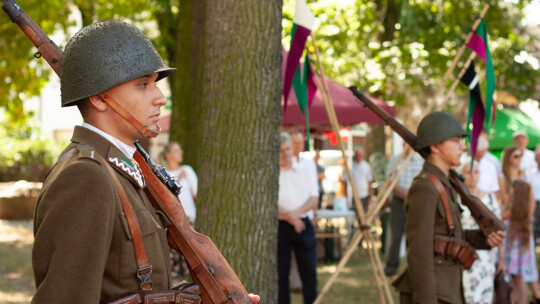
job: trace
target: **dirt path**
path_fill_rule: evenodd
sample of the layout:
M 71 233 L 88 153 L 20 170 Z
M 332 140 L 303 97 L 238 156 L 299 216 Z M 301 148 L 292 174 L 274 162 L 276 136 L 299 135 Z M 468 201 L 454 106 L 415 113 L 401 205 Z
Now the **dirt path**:
M 30 303 L 30 301 L 35 289 L 33 279 L 31 264 L 31 251 L 33 240 L 32 224 L 31 221 L 16 221 L 0 220 L 0 303 L 13 304 Z

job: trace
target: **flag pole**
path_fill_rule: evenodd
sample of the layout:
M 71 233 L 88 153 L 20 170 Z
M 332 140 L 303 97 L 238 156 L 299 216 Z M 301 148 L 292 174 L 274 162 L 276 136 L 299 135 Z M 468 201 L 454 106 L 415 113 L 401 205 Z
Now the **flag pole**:
M 471 62 L 471 61 L 475 59 L 477 55 L 476 52 L 472 52 L 463 66 L 454 82 L 452 84 L 448 92 L 446 93 L 442 102 L 442 104 L 446 103 L 450 97 L 450 96 L 455 90 L 460 81 L 461 78 L 464 74 L 469 66 Z
M 471 39 L 490 6 L 487 3 L 483 8 L 480 14 L 473 24 L 473 25 L 466 38 L 459 50 L 450 67 L 445 74 L 441 85 L 435 94 L 430 101 L 426 109 L 425 113 L 429 113 L 433 108 L 439 95 L 443 92 L 446 83 L 450 77 L 458 62 Z
M 480 23 L 487 12 L 490 6 L 486 4 L 472 26 L 465 40 L 459 50 L 450 67 L 445 74 L 441 85 L 430 101 L 423 115 L 424 116 L 431 112 L 436 103 L 437 98 L 441 94 L 445 87 L 445 85 L 451 75 L 468 44 Z M 455 89 L 459 83 L 459 80 L 466 70 L 471 61 L 476 57 L 476 53 L 472 52 L 459 74 L 458 78 L 454 82 L 445 96 L 441 104 L 443 104 L 448 101 L 450 95 Z M 375 201 L 372 208 L 380 210 L 384 201 L 382 196 L 380 201 Z M 388 179 L 387 179 L 381 190 L 386 193 L 385 185 L 388 185 Z M 374 213 L 368 212 L 368 219 L 372 219 Z M 400 155 L 400 159 L 406 154 L 404 150 Z M 398 179 L 401 174 L 398 173 L 394 179 Z M 411 151 L 411 156 L 415 151 Z M 389 189 L 393 190 L 393 186 Z
M 378 213 L 393 190 L 403 172 L 414 155 L 414 151 L 409 151 L 403 163 L 397 173 L 395 178 L 391 178 L 390 174 L 387 180 L 392 180 L 387 187 L 382 193 L 381 191 L 377 197 L 376 197 L 374 205 L 368 210 L 367 218 L 367 222 L 369 223 L 373 222 L 374 218 Z M 399 164 L 398 162 L 395 163 Z
M 349 244 L 350 253 L 342 258 L 340 262 L 341 267 L 333 275 L 330 280 L 326 282 L 321 292 L 318 296 L 314 303 L 316 304 L 321 303 L 322 299 L 343 267 L 347 262 L 356 247 L 351 245 L 360 241 L 362 235 L 367 242 L 368 248 L 367 248 L 375 281 L 381 301 L 381 303 L 386 303 L 385 294 L 389 303 L 393 304 L 393 300 L 383 270 L 377 262 L 381 260 L 374 257 L 379 254 L 374 245 L 373 237 L 370 232 L 364 208 L 360 201 L 352 173 L 347 163 L 347 159 L 343 143 L 339 134 L 339 124 L 337 118 L 331 99 L 327 83 L 326 78 L 313 32 L 312 31 L 311 37 L 320 74 L 316 78 L 317 84 L 321 90 L 323 100 L 331 126 L 336 137 L 346 166 L 345 167 L 349 180 L 353 194 L 353 199 L 358 213 L 357 214 L 360 229 L 354 236 L 358 235 L 353 243 Z
M 380 198 L 381 194 L 387 190 L 391 183 L 391 178 L 386 178 L 385 182 L 384 183 L 380 188 L 379 193 L 374 200 L 372 205 L 371 208 L 369 208 L 367 216 L 369 220 L 371 211 L 374 207 L 378 206 L 379 201 L 381 201 Z M 403 158 L 405 154 L 402 151 L 397 159 L 387 176 L 393 176 L 397 169 L 399 164 Z M 382 206 L 377 208 L 380 210 Z

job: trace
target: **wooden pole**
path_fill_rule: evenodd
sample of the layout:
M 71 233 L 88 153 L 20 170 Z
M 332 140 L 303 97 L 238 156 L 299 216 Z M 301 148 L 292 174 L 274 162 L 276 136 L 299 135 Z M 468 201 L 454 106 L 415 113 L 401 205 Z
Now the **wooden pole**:
M 326 111 L 334 133 L 338 140 L 338 144 L 342 153 L 342 156 L 346 165 L 345 166 L 353 194 L 353 197 L 357 212 L 358 221 L 365 238 L 368 242 L 372 244 L 372 237 L 368 229 L 362 229 L 362 226 L 366 226 L 366 214 L 362 204 L 361 204 L 351 170 L 347 163 L 347 159 L 343 143 L 339 134 L 339 126 L 333 105 L 331 99 L 323 67 L 313 33 L 312 32 L 311 37 L 315 52 L 320 74 L 320 77 L 315 77 L 317 84 L 321 90 Z M 387 284 L 386 278 L 377 281 L 378 275 L 376 260 L 370 257 L 373 274 L 376 279 L 377 286 L 381 299 L 381 303 L 386 303 L 384 296 L 384 289 L 383 285 Z M 316 303 L 320 302 L 325 293 L 321 292 L 317 298 Z M 346 258 L 345 257 L 340 261 L 344 266 L 350 257 L 350 256 Z M 391 297 L 388 299 L 390 304 L 394 304 Z M 377 255 L 379 251 L 374 251 L 373 254 Z M 335 275 L 340 274 L 336 271 Z M 378 272 L 382 272 L 381 268 Z
M 353 194 L 353 200 L 355 204 L 360 225 L 365 224 L 365 211 L 360 201 L 352 173 L 348 163 L 343 143 L 339 134 L 339 129 L 340 129 L 330 95 L 321 61 L 320 60 L 319 52 L 316 46 L 314 37 L 312 32 L 312 42 L 314 46 L 318 66 L 320 73 L 320 77 L 315 77 L 318 86 L 321 91 L 326 111 L 334 133 L 338 141 L 338 145 L 342 153 L 342 157 L 344 161 L 347 174 Z
M 444 98 L 442 102 L 443 104 L 448 101 L 449 98 L 456 88 L 460 81 L 460 79 L 464 74 L 469 66 L 472 60 L 477 56 L 476 52 L 472 52 L 465 63 L 460 71 L 460 72 L 447 93 L 446 93 Z
M 325 79 L 323 68 L 319 58 L 319 53 L 312 33 L 312 41 L 315 51 L 322 79 L 317 84 L 322 89 L 323 100 L 334 132 L 338 141 L 345 163 L 347 164 L 344 148 L 339 133 L 339 128 L 333 107 L 330 99 L 329 92 Z M 362 229 L 355 232 L 354 236 L 346 250 L 345 254 L 340 261 L 336 270 L 324 286 L 314 304 L 319 304 L 353 253 L 361 239 L 363 233 L 366 240 L 372 240 L 371 234 L 366 230 Z M 444 89 L 445 85 L 456 66 L 473 34 L 489 8 L 489 4 L 486 4 L 470 30 L 464 42 L 460 48 L 449 69 L 444 75 L 442 84 L 431 100 L 426 109 L 425 113 L 430 113 L 436 102 L 437 97 L 441 94 Z M 364 223 L 369 224 L 373 219 L 374 211 L 366 220 L 366 215 L 362 205 L 359 200 L 358 194 L 348 165 L 345 166 L 348 174 L 353 192 L 354 202 L 358 211 L 358 218 L 360 224 Z M 374 273 L 374 278 L 378 281 L 379 275 L 376 272 L 377 267 L 382 274 L 382 265 L 376 249 L 374 253 L 375 261 L 375 265 L 370 253 L 371 266 Z M 460 72 L 457 80 L 452 85 L 443 102 L 446 102 L 450 95 L 455 89 L 460 78 L 475 55 L 474 51 Z M 392 183 L 388 184 L 388 189 L 393 189 L 403 170 L 415 151 L 410 151 L 405 163 L 397 173 Z M 394 304 L 385 278 L 384 280 L 384 288 L 388 297 L 389 302 Z M 383 304 L 385 301 L 378 282 L 377 287 Z M 374 248 L 373 243 L 368 243 L 368 247 Z M 386 190 L 385 196 L 388 196 L 391 190 Z M 391 171 L 395 171 L 399 160 Z M 398 160 L 402 158 L 404 154 L 403 151 Z M 387 179 L 384 184 L 387 185 L 389 179 Z
M 381 196 L 381 193 L 385 192 L 389 186 L 391 182 L 391 178 L 386 178 L 385 182 L 384 183 L 381 187 L 378 194 L 369 210 L 368 211 L 368 218 L 371 208 L 372 208 L 376 207 L 379 201 L 379 197 Z M 390 171 L 387 175 L 390 176 L 394 175 L 395 172 L 404 155 L 405 155 L 405 150 L 403 150 L 396 161 L 396 162 L 393 166 Z M 383 207 L 379 207 L 379 209 L 381 208 Z
M 368 223 L 372 223 L 375 217 L 378 213 L 393 190 L 399 178 L 414 155 L 414 151 L 410 150 L 407 154 L 407 156 L 404 161 L 400 168 L 395 177 L 389 176 L 389 181 L 391 177 L 391 182 L 386 191 L 376 198 L 380 200 L 368 211 L 367 220 Z
M 436 103 L 437 97 L 441 94 L 445 87 L 445 85 L 456 66 L 464 51 L 477 28 L 489 8 L 489 4 L 486 4 L 483 8 L 477 19 L 475 21 L 465 40 L 461 46 L 449 69 L 445 74 L 443 78 L 442 84 L 429 103 L 423 115 L 424 116 L 431 112 Z M 457 78 L 453 83 L 449 90 L 445 95 L 441 104 L 445 104 L 459 83 L 460 79 L 463 75 L 470 63 L 475 58 L 476 54 L 473 51 L 462 68 Z M 376 200 L 372 207 L 368 212 L 368 224 L 372 221 L 374 216 L 381 208 L 389 194 L 385 188 L 385 190 L 382 197 L 377 195 L 378 202 Z M 389 176 L 386 180 L 383 186 L 390 184 L 389 181 L 392 174 L 389 174 Z M 401 174 L 398 172 L 394 179 L 398 179 Z M 389 187 L 392 191 L 395 183 Z M 402 157 L 405 152 L 401 153 L 400 158 Z M 411 152 L 411 157 L 414 152 Z M 395 163 L 398 164 L 399 160 Z M 394 171 L 393 167 L 392 171 Z
M 475 21 L 465 40 L 461 46 L 458 52 L 451 65 L 451 66 L 445 74 L 441 85 L 435 94 L 432 98 L 426 109 L 425 113 L 429 113 L 433 108 L 439 95 L 443 92 L 446 83 L 451 75 L 469 42 L 481 21 L 487 12 L 489 8 L 489 4 L 486 4 L 483 8 L 479 16 Z
M 362 232 L 358 229 L 353 236 L 346 249 L 335 271 L 324 285 L 314 303 L 315 304 L 320 304 L 325 294 L 329 291 L 330 287 L 333 283 L 350 258 L 355 250 L 356 250 L 359 243 L 362 238 Z

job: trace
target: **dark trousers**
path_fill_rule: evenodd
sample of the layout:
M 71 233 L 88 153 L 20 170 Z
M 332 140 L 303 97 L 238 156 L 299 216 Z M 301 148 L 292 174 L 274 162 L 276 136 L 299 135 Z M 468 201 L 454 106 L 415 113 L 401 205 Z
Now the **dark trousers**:
M 279 221 L 278 232 L 278 266 L 279 304 L 290 304 L 290 295 L 289 276 L 291 264 L 291 249 L 294 251 L 303 288 L 302 289 L 304 303 L 309 304 L 314 302 L 317 296 L 317 276 L 316 269 L 317 263 L 316 242 L 314 230 L 309 219 L 303 219 L 306 229 L 300 233 L 296 233 L 293 226 L 284 221 Z
M 406 215 L 403 204 L 405 204 L 403 200 L 394 195 L 393 194 L 390 206 L 391 210 L 390 217 L 391 233 L 390 244 L 388 252 L 388 258 L 386 268 L 387 273 L 392 274 L 396 272 L 398 268 L 399 264 L 399 256 L 400 246 L 405 227 Z
M 360 199 L 361 202 L 365 212 L 367 213 L 368 208 L 367 203 L 369 196 L 365 197 Z M 351 205 L 353 210 L 358 214 L 358 209 L 357 211 L 356 205 L 353 198 L 351 201 Z

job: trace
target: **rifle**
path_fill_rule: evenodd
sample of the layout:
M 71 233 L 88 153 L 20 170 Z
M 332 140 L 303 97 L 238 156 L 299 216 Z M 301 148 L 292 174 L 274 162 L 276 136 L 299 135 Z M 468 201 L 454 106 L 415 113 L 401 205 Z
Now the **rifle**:
M 201 287 L 201 303 L 252 303 L 250 297 L 235 273 L 210 238 L 193 230 L 177 197 L 164 183 L 172 188 L 175 183 L 162 167 L 157 165 L 143 149 L 136 142 L 137 152 L 133 155 L 142 171 L 147 184 L 145 191 L 154 208 L 162 212 L 172 224 L 168 229 L 168 242 L 172 248 L 182 253 L 187 263 L 194 282 Z M 2 8 L 14 23 L 16 23 L 39 50 L 35 57 L 43 57 L 60 77 L 60 64 L 63 52 L 56 45 L 42 30 L 22 9 L 14 0 L 0 0 L 3 4 Z
M 499 231 L 504 231 L 506 227 L 478 198 L 470 194 L 467 188 L 463 183 L 463 177 L 457 173 L 454 169 L 450 169 L 449 176 L 450 183 L 454 189 L 460 196 L 463 204 L 469 208 L 473 217 L 485 236 L 488 237 L 492 232 Z M 416 150 L 416 141 L 417 137 L 409 130 L 376 104 L 368 97 L 358 90 L 359 89 L 355 86 L 348 87 L 355 96 L 361 100 L 364 104 L 391 127 L 393 131 L 399 134 L 403 139 L 412 149 Z M 419 151 L 418 151 L 424 159 L 428 156 Z

